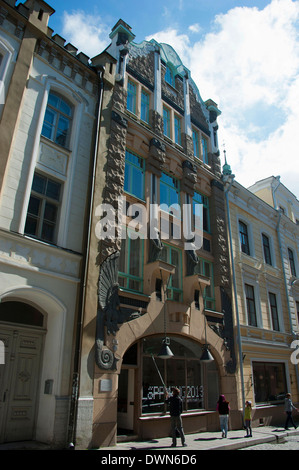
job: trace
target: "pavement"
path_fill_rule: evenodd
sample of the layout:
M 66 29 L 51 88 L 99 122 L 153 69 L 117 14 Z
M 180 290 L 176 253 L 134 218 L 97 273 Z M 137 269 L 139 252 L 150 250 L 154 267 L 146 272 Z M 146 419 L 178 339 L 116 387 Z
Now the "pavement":
M 185 435 L 187 447 L 181 446 L 180 438 L 177 439 L 177 447 L 171 448 L 172 441 L 171 437 L 140 441 L 120 442 L 114 446 L 95 449 L 103 456 L 109 453 L 116 455 L 119 450 L 122 456 L 127 451 L 141 451 L 149 453 L 159 451 L 173 451 L 177 453 L 181 452 L 185 453 L 190 451 L 211 450 L 235 450 L 266 443 L 278 443 L 290 436 L 299 435 L 299 426 L 297 430 L 292 429 L 286 430 L 282 427 L 268 426 L 262 426 L 252 429 L 252 438 L 245 437 L 245 430 L 229 430 L 226 438 L 221 438 L 221 432 L 202 432 L 194 434 L 189 434 Z M 0 445 L 0 450 L 50 450 L 48 445 L 37 442 L 29 441 L 27 442 L 9 443 Z
M 194 434 L 188 434 L 185 436 L 187 446 L 182 448 L 180 438 L 177 439 L 177 447 L 171 448 L 172 441 L 171 437 L 162 438 L 143 441 L 135 441 L 119 443 L 115 446 L 109 447 L 101 447 L 98 451 L 111 451 L 114 456 L 116 451 L 125 451 L 140 450 L 149 452 L 165 450 L 178 452 L 208 450 L 234 450 L 265 443 L 276 443 L 280 442 L 288 436 L 299 435 L 299 428 L 286 430 L 282 427 L 266 426 L 262 426 L 252 429 L 252 438 L 245 437 L 246 430 L 234 430 L 228 431 L 227 438 L 221 438 L 221 432 L 202 432 Z

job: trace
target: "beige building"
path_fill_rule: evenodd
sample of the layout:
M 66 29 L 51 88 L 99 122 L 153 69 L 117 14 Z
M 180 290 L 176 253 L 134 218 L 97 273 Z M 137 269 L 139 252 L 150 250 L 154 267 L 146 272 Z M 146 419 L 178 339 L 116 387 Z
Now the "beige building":
M 296 272 L 298 252 L 298 226 L 296 222 L 299 201 L 282 185 L 279 193 L 280 182 L 274 177 L 261 181 L 246 189 L 235 181 L 229 166 L 226 163 L 223 169 L 231 243 L 231 261 L 234 290 L 235 329 L 239 352 L 243 359 L 239 370 L 238 389 L 239 406 L 247 400 L 251 400 L 254 408 L 254 425 L 265 424 L 284 424 L 284 399 L 287 392 L 291 392 L 294 403 L 299 401 L 298 365 L 292 359 L 293 341 L 298 339 L 298 316 L 295 311 L 296 305 Z M 290 249 L 294 255 L 294 264 L 289 255 Z M 293 212 L 288 212 L 291 206 Z

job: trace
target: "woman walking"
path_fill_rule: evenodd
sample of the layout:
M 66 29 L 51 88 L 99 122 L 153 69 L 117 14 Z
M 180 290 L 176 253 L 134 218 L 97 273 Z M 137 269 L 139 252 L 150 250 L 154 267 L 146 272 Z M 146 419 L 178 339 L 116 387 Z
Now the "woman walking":
M 222 438 L 226 438 L 227 436 L 228 428 L 229 410 L 230 412 L 229 402 L 227 402 L 224 395 L 220 395 L 217 404 L 217 410 L 219 414 L 220 424 L 220 428 L 222 432 Z

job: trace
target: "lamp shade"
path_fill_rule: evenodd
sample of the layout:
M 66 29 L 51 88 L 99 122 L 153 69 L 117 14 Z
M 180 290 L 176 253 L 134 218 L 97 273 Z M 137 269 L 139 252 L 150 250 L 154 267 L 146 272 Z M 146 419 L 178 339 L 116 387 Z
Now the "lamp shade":
M 209 350 L 207 346 L 206 345 L 203 349 L 203 353 L 200 359 L 201 362 L 205 362 L 206 363 L 214 361 L 214 359 Z
M 169 338 L 164 338 L 163 341 L 163 343 L 160 351 L 158 355 L 159 358 L 164 359 L 168 359 L 174 356 L 171 350 L 168 345 L 170 344 Z

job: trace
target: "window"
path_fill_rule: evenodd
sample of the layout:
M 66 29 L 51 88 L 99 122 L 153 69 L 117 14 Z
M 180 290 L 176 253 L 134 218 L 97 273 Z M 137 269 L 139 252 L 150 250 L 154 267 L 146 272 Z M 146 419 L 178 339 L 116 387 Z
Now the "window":
M 205 308 L 210 310 L 214 310 L 215 306 L 214 286 L 213 275 L 213 264 L 201 258 L 199 258 L 198 269 L 199 267 L 199 274 L 200 274 L 209 278 L 210 280 L 210 285 L 205 287 L 203 294 L 203 296 L 205 304 Z
M 166 82 L 172 86 L 175 87 L 175 82 L 174 75 L 170 67 L 168 66 L 166 66 L 165 79 Z
M 208 164 L 208 142 L 206 138 L 202 136 L 201 140 L 202 148 L 202 158 L 204 163 Z
M 156 365 L 153 359 L 153 353 L 160 352 L 163 336 L 156 336 L 143 338 L 142 345 L 142 414 L 147 414 L 167 412 L 168 408 L 164 401 L 165 390 L 161 382 L 161 377 L 163 377 L 163 382 L 167 384 L 169 395 L 171 395 L 171 387 L 176 386 L 180 389 L 180 393 L 183 403 L 183 410 L 186 411 L 206 408 L 213 409 L 219 395 L 219 378 L 215 361 L 209 364 L 203 365 L 200 361 L 202 350 L 201 345 L 186 338 L 170 336 L 170 347 L 175 357 L 175 360 L 165 360 L 155 357 Z
M 210 226 L 209 205 L 209 201 L 208 197 L 196 192 L 194 192 L 193 201 L 193 214 L 195 214 L 195 205 L 200 203 L 203 207 L 203 230 L 207 232 L 210 232 Z
M 49 95 L 48 102 L 44 119 L 42 130 L 42 135 L 46 137 L 56 143 L 64 147 L 69 146 L 72 115 L 73 109 L 71 105 L 59 95 L 52 92 Z
M 285 365 L 282 363 L 274 363 L 252 362 L 253 371 L 255 400 L 256 403 L 262 403 L 283 401 L 287 392 Z
M 141 120 L 147 123 L 149 123 L 149 108 L 150 98 L 148 93 L 143 89 L 142 88 L 141 95 Z
M 170 116 L 170 111 L 168 108 L 164 107 L 163 108 L 163 121 L 164 131 L 164 135 L 170 138 L 171 138 L 171 133 Z
M 167 291 L 167 298 L 171 300 L 182 301 L 182 255 L 181 251 L 175 248 L 165 244 L 164 245 L 161 255 L 162 260 L 175 266 L 175 273 L 171 276 Z
M 272 265 L 271 255 L 270 246 L 270 241 L 268 237 L 264 234 L 262 234 L 263 249 L 264 255 L 264 259 L 267 264 Z
M 180 199 L 179 182 L 176 178 L 170 176 L 163 172 L 160 178 L 160 205 L 165 203 L 168 207 L 174 204 L 178 204 L 180 203 Z
M 292 249 L 288 248 L 288 253 L 290 268 L 292 276 L 297 276 L 296 272 L 295 263 L 294 254 Z
M 257 320 L 256 309 L 254 291 L 254 287 L 250 285 L 246 284 L 245 284 L 246 304 L 247 308 L 248 324 L 252 326 L 257 326 Z
M 181 119 L 179 116 L 175 115 L 174 118 L 174 124 L 175 142 L 176 144 L 181 145 Z
M 279 325 L 278 312 L 276 295 L 273 293 L 269 293 L 269 301 L 270 305 L 271 315 L 273 330 L 279 331 L 280 330 Z
M 199 133 L 195 130 L 192 131 L 193 145 L 193 149 L 194 155 L 197 159 L 198 158 L 200 157 L 199 142 Z
M 242 252 L 248 254 L 246 255 L 250 255 L 249 242 L 248 232 L 247 225 L 241 221 L 239 221 L 239 232 L 240 236 L 241 250 Z
M 62 189 L 61 183 L 36 173 L 34 176 L 30 198 L 29 202 L 25 227 L 25 233 L 27 234 L 48 242 L 54 242 L 56 238 L 57 232 L 58 215 Z
M 125 173 L 124 190 L 130 194 L 140 199 L 144 199 L 144 160 L 136 155 L 126 150 L 125 167 Z
M 137 88 L 135 83 L 134 83 L 130 80 L 128 80 L 127 95 L 127 109 L 134 114 L 136 114 L 136 104 Z
M 126 238 L 122 240 L 119 263 L 119 285 L 126 289 L 142 292 L 142 280 L 143 258 L 143 240 L 139 238 L 135 240 L 130 238 L 128 233 Z

